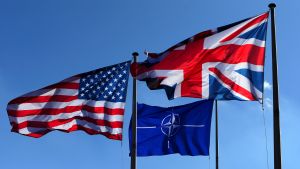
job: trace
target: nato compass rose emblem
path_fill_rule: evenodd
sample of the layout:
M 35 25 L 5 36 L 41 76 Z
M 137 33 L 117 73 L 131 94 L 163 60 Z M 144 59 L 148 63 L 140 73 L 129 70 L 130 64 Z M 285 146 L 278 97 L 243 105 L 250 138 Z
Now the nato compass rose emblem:
M 171 137 L 175 135 L 178 131 L 180 128 L 180 118 L 178 114 L 171 113 L 171 114 L 167 116 L 162 120 L 161 125 L 161 129 L 162 133 L 169 137 Z

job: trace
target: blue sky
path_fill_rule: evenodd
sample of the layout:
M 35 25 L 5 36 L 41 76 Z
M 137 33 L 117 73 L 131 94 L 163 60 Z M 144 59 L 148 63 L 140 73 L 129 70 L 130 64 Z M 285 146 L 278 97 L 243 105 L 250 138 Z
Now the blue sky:
M 50 133 L 39 139 L 30 138 L 11 132 L 6 110 L 7 102 L 20 95 L 53 83 L 76 74 L 131 59 L 131 53 L 137 51 L 141 53 L 139 60 L 146 59 L 142 53 L 145 49 L 155 52 L 159 52 L 196 33 L 240 20 L 267 11 L 270 1 L 251 0 L 243 1 L 234 0 L 220 1 L 199 1 L 195 0 L 185 1 L 156 0 L 148 1 L 135 0 L 123 1 L 104 1 L 54 0 L 50 1 L 32 0 L 25 1 L 19 0 L 0 0 L 0 97 L 0 168 L 11 169 L 21 168 L 26 169 L 64 169 L 68 168 L 77 169 L 85 168 L 94 169 L 129 169 L 130 161 L 128 148 L 127 131 L 129 121 L 131 114 L 131 87 L 128 88 L 128 93 L 124 129 L 124 142 L 110 140 L 100 135 L 91 136 L 79 131 L 68 134 L 56 131 Z M 273 168 L 272 103 L 272 85 L 265 90 L 265 98 L 266 102 L 264 112 L 259 102 L 219 101 L 219 143 L 220 169 L 264 169 Z M 298 56 L 300 23 L 297 13 L 300 9 L 300 2 L 289 0 L 287 1 L 275 1 L 277 5 L 276 11 L 279 71 L 282 144 L 282 158 L 283 168 L 292 169 L 299 169 L 300 136 L 296 133 L 300 130 L 299 120 L 300 116 L 297 112 L 297 105 L 300 97 L 297 89 L 300 83 L 296 70 L 300 60 Z M 212 127 L 210 157 L 199 156 L 193 157 L 174 155 L 138 158 L 138 168 L 147 169 L 157 169 L 170 168 L 174 169 L 189 168 L 198 168 L 209 169 L 215 167 L 214 158 L 214 127 Z M 143 82 L 138 82 L 138 101 L 152 105 L 169 106 L 192 102 L 197 99 L 180 98 L 168 101 L 163 91 L 149 91 Z M 265 74 L 265 82 L 271 82 L 271 66 L 270 29 L 268 29 Z

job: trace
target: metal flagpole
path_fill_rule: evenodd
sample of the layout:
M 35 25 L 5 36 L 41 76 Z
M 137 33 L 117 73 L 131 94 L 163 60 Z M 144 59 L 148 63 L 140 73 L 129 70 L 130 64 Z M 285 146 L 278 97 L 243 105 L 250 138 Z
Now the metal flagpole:
M 277 57 L 276 38 L 275 19 L 275 10 L 276 4 L 274 3 L 270 3 L 269 6 L 271 13 L 271 25 L 272 45 L 272 69 L 273 89 L 273 127 L 274 147 L 274 169 L 281 169 L 281 149 L 280 130 L 280 120 L 279 103 L 279 99 L 278 92 L 279 94 L 278 84 L 277 65 Z
M 132 104 L 132 127 L 131 125 L 132 135 L 131 152 L 131 169 L 136 169 L 136 134 L 137 116 L 137 92 L 136 85 L 137 83 L 135 78 L 133 78 L 133 87 Z M 135 51 L 132 55 L 134 59 L 134 63 L 138 62 L 137 61 L 137 56 L 140 55 L 136 52 Z M 136 71 L 135 69 L 134 71 Z
M 219 169 L 219 164 L 218 149 L 218 111 L 217 104 L 217 100 L 215 100 L 215 133 L 216 137 L 215 135 L 216 140 L 215 141 L 216 155 L 215 159 L 216 157 L 215 161 L 216 159 L 216 169 Z

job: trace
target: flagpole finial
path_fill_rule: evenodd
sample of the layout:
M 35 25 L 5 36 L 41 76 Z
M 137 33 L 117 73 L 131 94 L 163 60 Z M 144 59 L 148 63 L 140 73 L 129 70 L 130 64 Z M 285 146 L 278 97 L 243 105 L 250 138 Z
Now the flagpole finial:
M 132 56 L 136 57 L 140 54 L 138 52 L 134 52 L 133 51 Z
M 275 3 L 271 3 L 267 6 L 270 8 L 275 8 L 276 6 L 276 4 Z

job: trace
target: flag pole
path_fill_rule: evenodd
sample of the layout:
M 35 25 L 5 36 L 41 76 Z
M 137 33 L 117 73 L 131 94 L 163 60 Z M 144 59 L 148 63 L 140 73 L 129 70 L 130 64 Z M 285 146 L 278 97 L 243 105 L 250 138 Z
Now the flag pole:
M 272 45 L 272 69 L 273 89 L 273 127 L 274 147 L 274 169 L 281 169 L 281 149 L 280 130 L 280 120 L 279 103 L 279 99 L 278 92 L 279 94 L 278 84 L 277 65 L 277 56 L 276 37 L 275 17 L 275 10 L 276 4 L 274 3 L 270 3 L 268 7 L 270 8 L 271 14 L 271 25 Z
M 215 135 L 216 141 L 215 139 L 216 157 L 215 156 L 216 164 L 216 169 L 219 169 L 219 164 L 218 149 L 218 111 L 217 104 L 217 100 L 215 100 Z
M 131 127 L 132 133 L 131 153 L 131 169 L 136 169 L 136 134 L 137 116 L 137 89 L 136 84 L 137 86 L 136 78 L 133 78 L 133 87 L 132 104 L 132 123 Z M 133 58 L 135 64 L 137 61 L 137 56 L 140 55 L 136 52 L 132 53 Z M 136 71 L 135 69 L 134 71 Z

